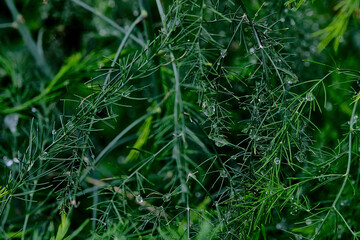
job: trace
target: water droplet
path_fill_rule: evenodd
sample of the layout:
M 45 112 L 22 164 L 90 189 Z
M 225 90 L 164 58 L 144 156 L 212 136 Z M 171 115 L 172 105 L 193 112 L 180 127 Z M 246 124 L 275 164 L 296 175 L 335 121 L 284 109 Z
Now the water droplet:
M 314 14 L 314 11 L 310 10 L 307 12 L 306 11 L 306 15 L 310 17 L 311 16 Z
M 358 115 L 355 115 L 353 118 L 353 123 L 356 123 L 358 119 Z
M 6 166 L 9 167 L 13 164 L 13 160 L 10 159 L 5 156 L 4 155 L 3 159 Z
M 274 160 L 274 162 L 277 166 L 278 165 L 280 164 L 280 160 L 277 156 Z
M 52 130 L 52 135 L 55 135 L 56 134 L 56 130 Z
M 101 37 L 102 36 L 105 36 L 107 32 L 106 31 L 105 29 L 100 29 L 99 33 Z
M 217 136 L 212 137 L 210 138 L 216 143 L 214 144 L 218 147 L 222 147 L 228 144 L 228 143 L 223 137 Z
M 124 97 L 129 97 L 130 96 L 130 92 L 126 91 L 124 91 L 124 93 L 123 91 L 121 95 Z
M 165 194 L 164 194 L 162 198 L 164 202 L 169 202 L 171 199 L 171 194 L 169 193 Z
M 137 195 L 136 198 L 136 202 L 140 204 L 143 203 L 143 198 L 139 195 Z
M 256 51 L 255 50 L 254 48 L 250 48 L 249 50 L 250 54 L 252 54 Z
M 305 155 L 301 152 L 299 152 L 295 154 L 295 159 L 299 162 L 303 162 L 304 158 L 305 160 Z
M 37 110 L 35 107 L 32 107 L 31 110 L 34 114 Z
M 16 131 L 19 118 L 19 115 L 17 114 L 10 114 L 5 116 L 4 121 L 5 126 L 9 128 L 12 133 L 15 133 Z
M 281 18 L 280 20 L 281 22 L 285 22 L 285 18 Z
M 326 178 L 322 176 L 324 175 L 322 175 L 318 177 L 318 180 L 319 182 L 323 182 L 325 179 Z
M 14 157 L 13 160 L 14 163 L 19 163 L 19 162 L 18 158 Z
M 247 133 L 249 132 L 249 128 L 245 128 L 241 131 L 246 134 Z
M 306 221 L 306 225 L 311 225 L 312 224 L 312 220 L 311 219 L 307 219 Z
M 333 108 L 333 106 L 331 102 L 327 102 L 325 106 L 325 108 L 327 111 L 331 111 Z
M 220 53 L 221 57 L 221 58 L 225 58 L 227 55 L 227 49 L 222 49 Z
M 310 93 L 307 93 L 306 98 L 307 101 L 313 101 L 314 100 L 314 96 L 313 96 L 312 92 L 308 92 Z
M 204 101 L 202 104 L 202 112 L 208 117 L 210 117 L 215 114 L 215 109 L 216 111 L 215 105 L 208 102 L 209 101 Z
M 222 143 L 224 142 L 219 141 L 215 142 L 215 145 L 218 147 L 222 147 L 226 144 Z
M 84 163 L 85 161 L 86 165 L 90 165 L 90 163 L 89 158 L 85 156 L 84 159 Z
M 32 161 L 28 167 L 27 171 L 30 171 L 33 165 L 34 165 L 34 161 L 33 163 Z
M 223 178 L 226 178 L 227 176 L 227 174 L 225 170 L 221 170 L 220 172 L 220 176 Z

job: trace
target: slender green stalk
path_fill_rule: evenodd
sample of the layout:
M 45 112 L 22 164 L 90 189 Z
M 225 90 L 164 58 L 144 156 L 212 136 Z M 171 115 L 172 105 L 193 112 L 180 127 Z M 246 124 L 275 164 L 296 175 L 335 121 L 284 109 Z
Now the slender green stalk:
M 37 65 L 39 68 L 47 77 L 52 78 L 53 76 L 51 70 L 44 57 L 38 49 L 36 44 L 32 38 L 30 32 L 25 24 L 25 20 L 22 15 L 18 12 L 14 3 L 13 0 L 5 0 L 5 2 L 12 15 L 13 19 L 16 24 L 18 30 L 24 42 L 35 60 Z
M 15 28 L 18 26 L 12 22 L 13 23 L 1 23 L 0 25 L 0 29 L 5 28 Z
M 109 24 L 122 33 L 126 34 L 127 32 L 124 28 L 120 26 L 112 20 L 105 16 L 97 10 L 91 7 L 83 2 L 79 0 L 72 0 L 74 3 L 80 6 L 94 14 L 102 19 Z M 131 34 L 130 37 L 130 38 L 136 42 L 141 46 L 142 46 L 145 44 L 142 39 L 140 39 L 137 37 Z
M 35 181 L 34 185 L 31 191 L 34 192 L 32 193 L 30 194 L 30 198 L 28 204 L 28 206 L 26 208 L 26 213 L 24 222 L 22 230 L 22 234 L 21 239 L 24 240 L 25 240 L 25 236 L 27 228 L 27 226 L 30 215 L 29 210 L 30 212 L 33 200 L 34 193 L 35 190 L 37 185 L 37 181 Z
M 264 51 L 265 53 L 264 47 L 257 31 L 252 20 L 251 19 L 248 14 L 248 12 L 242 0 L 240 0 L 240 5 L 243 10 L 245 14 L 245 16 L 248 20 L 254 36 L 256 40 L 260 51 L 262 56 L 262 62 L 263 68 L 265 72 L 265 76 L 267 80 L 269 80 L 269 76 L 268 71 L 267 62 Z
M 137 24 L 147 17 L 147 12 L 145 11 L 143 11 L 130 26 L 127 30 L 124 37 L 121 42 L 121 43 L 118 48 L 114 58 L 112 62 L 111 67 L 112 68 L 114 67 L 120 55 L 120 54 L 124 47 L 133 30 Z M 112 70 L 109 70 L 103 86 L 103 89 L 107 86 Z
M 84 0 L 71 0 L 64 9 L 53 9 L 56 3 L 43 1 L 41 18 L 31 19 L 32 28 L 46 24 L 46 32 L 38 30 L 37 54 L 42 56 L 42 36 L 44 32 L 44 46 L 65 46 L 74 43 L 63 38 L 45 42 L 48 33 L 68 34 L 67 23 L 79 22 L 80 48 L 75 43 L 71 51 L 83 51 L 73 55 L 47 83 L 41 80 L 43 75 L 25 68 L 32 65 L 27 58 L 16 58 L 23 50 L 15 40 L 11 44 L 12 29 L 0 29 L 6 33 L 1 38 L 4 56 L 0 62 L 0 76 L 4 90 L 0 95 L 0 115 L 3 128 L 0 133 L 1 184 L 0 191 L 0 238 L 50 238 L 88 239 L 127 238 L 201 239 L 210 238 L 229 239 L 290 238 L 356 238 L 359 234 L 356 228 L 357 211 L 353 211 L 358 199 L 359 166 L 355 160 L 360 151 L 358 134 L 360 124 L 357 118 L 359 93 L 351 104 L 347 90 L 357 89 L 359 71 L 329 66 L 327 59 L 310 73 L 305 72 L 292 54 L 304 50 L 302 42 L 295 50 L 289 42 L 303 40 L 316 46 L 312 40 L 291 38 L 294 32 L 286 26 L 288 19 L 312 21 L 309 15 L 298 16 L 292 11 L 277 10 L 280 2 L 268 1 L 260 6 L 256 2 L 195 0 L 157 1 L 138 0 L 134 2 L 110 0 L 92 7 Z M 105 38 L 80 15 L 99 18 L 119 33 L 119 39 L 109 36 Z M 13 0 L 6 0 L 18 20 L 0 26 L 16 28 L 23 19 L 19 17 Z M 345 121 L 341 115 L 351 115 L 350 128 L 340 128 Z M 65 100 L 63 106 L 53 96 L 72 97 L 75 91 L 75 99 Z M 48 19 L 60 17 L 63 21 L 57 29 Z M 80 222 L 73 218 L 80 213 L 90 218 Z M 105 9 L 109 16 L 121 16 L 111 20 L 97 7 Z M 135 19 L 126 27 L 118 24 L 129 19 Z M 113 52 L 113 59 L 98 61 Z M 88 78 L 83 87 L 73 84 Z M 313 75 L 324 71 L 321 76 L 313 80 Z M 326 225 L 332 225 L 334 230 L 327 231 Z M 86 10 L 73 12 L 76 7 Z M 100 74 L 93 73 L 100 66 Z M 108 143 L 103 141 L 113 134 Z M 101 68 L 107 62 L 110 68 Z M 22 78 L 35 80 L 22 82 Z M 63 215 L 59 224 L 59 211 Z M 93 226 L 85 227 L 90 220 Z
M 146 40 L 147 41 L 151 42 L 152 41 L 156 38 L 153 28 L 154 24 L 152 20 L 152 15 L 150 5 L 148 0 L 139 0 L 140 10 L 141 11 L 145 11 L 148 13 L 148 17 L 143 21 L 143 25 L 145 30 Z M 154 96 L 158 96 L 160 91 L 160 87 L 162 83 L 162 78 L 161 73 L 160 71 L 156 71 L 151 77 L 153 82 L 153 86 Z M 156 55 L 153 60 L 154 67 L 155 66 L 159 66 L 160 64 L 159 58 Z M 152 52 L 149 53 L 152 54 Z
M 325 216 L 321 221 L 317 228 L 317 229 L 311 239 L 315 239 L 320 233 L 320 229 L 321 229 L 328 218 L 331 212 L 331 211 L 335 211 L 336 214 L 339 215 L 351 233 L 355 236 L 356 236 L 356 234 L 348 224 L 347 222 L 337 208 L 337 204 L 343 192 L 348 181 L 349 175 L 351 169 L 352 161 L 352 149 L 353 141 L 354 125 L 357 119 L 355 119 L 358 101 L 357 100 L 354 104 L 352 111 L 351 117 L 349 122 L 348 145 L 348 154 L 346 172 L 341 176 L 344 178 L 341 186 L 332 204 L 330 209 L 327 212 Z
M 125 45 L 131 33 L 137 24 L 143 20 L 147 15 L 147 13 L 143 11 L 131 25 L 127 31 L 124 38 L 123 38 L 119 47 L 112 62 L 111 67 L 114 67 L 119 57 L 121 52 Z M 84 172 L 86 173 L 82 175 L 82 165 L 83 167 L 82 163 L 78 171 L 78 176 L 80 176 L 76 179 L 76 183 L 75 186 L 78 186 L 86 176 L 87 175 L 89 170 Z M 103 84 L 103 92 L 108 85 L 108 82 L 110 78 L 111 73 L 110 69 Z M 91 131 L 93 127 L 94 122 L 94 118 L 92 118 L 87 131 Z M 84 159 L 86 155 L 87 150 L 86 148 L 82 150 L 81 159 Z M 73 199 L 74 200 L 76 205 L 76 198 L 78 189 L 76 188 L 73 195 Z M 86 138 L 85 145 L 88 145 L 88 140 L 89 142 L 90 138 L 88 135 Z M 96 192 L 94 198 L 95 204 L 97 201 L 97 189 L 95 189 Z M 98 109 L 94 107 L 93 116 L 95 116 Z M 98 162 L 101 158 L 97 158 L 94 162 L 94 166 Z M 93 215 L 97 216 L 97 213 L 94 209 L 93 214 Z M 70 210 L 72 212 L 74 206 L 73 204 Z
M 181 90 L 179 71 L 176 65 L 175 57 L 173 53 L 171 43 L 168 46 L 171 59 L 172 63 L 171 63 L 173 71 L 175 83 L 175 91 L 174 108 L 173 119 L 174 123 L 175 145 L 173 149 L 172 157 L 176 159 L 177 167 L 182 189 L 186 190 L 183 194 L 186 196 L 187 208 L 187 225 L 188 223 L 187 232 L 187 236 L 190 240 L 190 212 L 188 202 L 188 189 L 182 171 L 186 168 L 182 162 L 181 157 L 181 152 L 182 148 L 180 140 L 177 136 L 181 136 L 185 143 L 185 125 L 183 111 L 184 113 L 183 106 Z M 159 14 L 160 15 L 164 31 L 166 35 L 170 34 L 166 20 L 162 4 L 161 4 L 160 0 L 156 0 L 156 2 Z M 179 118 L 181 118 L 181 122 L 179 125 Z

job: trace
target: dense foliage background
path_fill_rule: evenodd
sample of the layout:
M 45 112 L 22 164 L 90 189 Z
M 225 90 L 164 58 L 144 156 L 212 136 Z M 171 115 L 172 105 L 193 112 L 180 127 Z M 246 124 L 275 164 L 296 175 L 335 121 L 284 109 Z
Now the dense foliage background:
M 2 0 L 0 7 L 0 239 L 190 239 L 358 239 L 360 235 L 359 183 L 360 179 L 358 105 L 360 81 L 360 0 L 273 1 L 211 0 L 138 1 L 102 0 Z

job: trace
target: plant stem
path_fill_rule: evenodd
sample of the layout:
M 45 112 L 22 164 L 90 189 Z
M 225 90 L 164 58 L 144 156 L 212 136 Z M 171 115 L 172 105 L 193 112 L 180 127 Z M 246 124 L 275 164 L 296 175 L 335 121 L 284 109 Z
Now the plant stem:
M 345 188 L 346 184 L 348 180 L 351 167 L 352 159 L 352 140 L 353 142 L 352 136 L 354 129 L 353 127 L 355 122 L 354 119 L 357 107 L 358 101 L 356 101 L 353 108 L 351 117 L 350 121 L 348 141 L 348 158 L 346 171 L 343 175 L 344 179 L 341 187 L 336 197 L 331 206 L 331 209 L 327 211 L 327 213 L 323 219 L 322 220 L 318 227 L 319 231 L 315 232 L 315 233 L 311 239 L 315 239 L 316 236 L 320 233 L 320 229 L 323 225 L 327 219 L 332 209 L 333 210 L 334 210 L 336 214 L 338 214 L 344 222 L 347 227 L 351 233 L 355 236 L 356 235 L 355 233 L 348 224 L 342 215 L 336 207 L 336 205 L 340 198 Z
M 173 149 L 172 158 L 175 158 L 177 166 L 177 169 L 179 176 L 181 184 L 181 188 L 183 192 L 182 194 L 186 196 L 187 210 L 189 209 L 188 198 L 188 188 L 185 180 L 183 176 L 183 172 L 185 169 L 182 163 L 181 158 L 181 143 L 179 138 L 178 140 L 178 136 L 182 135 L 183 142 L 185 142 L 185 125 L 183 113 L 183 107 L 181 89 L 180 85 L 179 72 L 176 63 L 175 57 L 172 51 L 172 47 L 169 42 L 168 46 L 171 59 L 172 63 L 171 62 L 175 81 L 175 88 L 174 111 L 173 115 L 174 121 L 174 130 L 175 138 L 174 136 L 175 143 Z M 160 0 L 156 0 L 156 2 L 159 14 L 160 15 L 164 31 L 166 35 L 170 35 L 168 27 L 167 29 L 166 18 L 164 12 L 163 7 Z M 187 231 L 188 239 L 190 239 L 190 211 L 188 210 L 187 213 L 187 225 L 188 223 Z M 179 117 L 181 117 L 181 123 L 179 127 Z
M 267 66 L 266 59 L 262 42 L 256 29 L 253 22 L 249 17 L 247 10 L 242 0 L 240 0 L 240 5 L 244 12 L 248 20 L 254 36 L 256 40 L 260 50 L 262 57 L 262 62 L 265 73 L 265 76 L 268 81 L 269 79 L 268 68 Z
M 113 61 L 112 60 L 111 68 L 112 68 L 114 67 L 120 55 L 120 54 L 126 43 L 131 34 L 131 33 L 137 24 L 147 17 L 147 13 L 146 11 L 142 11 L 141 13 L 136 19 L 130 26 L 128 30 L 126 32 L 124 37 L 121 42 L 121 43 L 118 48 Z M 110 75 L 113 69 L 110 69 L 108 74 L 105 80 L 103 87 L 103 89 L 105 89 L 110 78 Z
M 13 23 L 1 23 L 0 25 L 0 29 L 7 28 L 16 28 L 14 27 L 18 25 L 17 24 L 12 22 Z
M 91 7 L 83 2 L 79 0 L 72 0 L 74 3 L 80 6 L 94 14 L 102 19 L 108 23 L 116 29 L 122 33 L 125 33 L 125 35 L 127 31 L 112 20 L 105 16 L 97 10 Z M 130 35 L 130 38 L 136 42 L 141 46 L 145 46 L 143 45 L 145 44 L 143 40 L 133 35 Z
M 168 44 L 170 55 L 172 62 L 172 67 L 174 75 L 175 83 L 175 89 L 174 112 L 173 116 L 174 120 L 174 130 L 176 142 L 175 141 L 175 146 L 173 149 L 173 156 L 176 160 L 178 166 L 177 166 L 182 186 L 186 189 L 186 184 L 182 172 L 183 168 L 180 157 L 180 144 L 179 140 L 176 136 L 182 133 L 183 140 L 185 140 L 184 132 L 185 125 L 183 115 L 181 118 L 181 130 L 179 133 L 179 123 L 178 119 L 183 112 L 183 107 L 179 75 L 178 69 L 176 65 L 175 58 L 173 53 L 171 44 Z M 160 0 L 156 0 L 156 2 L 161 19 L 165 34 L 168 35 L 169 31 L 167 28 L 166 19 L 162 5 Z
M 25 21 L 23 17 L 18 11 L 13 1 L 14 0 L 5 0 L 5 2 L 7 6 L 10 11 L 14 21 L 20 34 L 28 49 L 32 55 L 36 62 L 36 64 L 39 68 L 47 77 L 51 78 L 54 76 L 53 75 L 43 55 L 39 50 L 36 44 L 32 38 L 29 30 L 25 24 L 24 25 Z M 12 26 L 14 26 L 14 23 L 12 23 Z
M 141 11 L 145 11 L 149 14 L 145 21 L 143 21 L 143 25 L 145 30 L 146 41 L 149 42 L 153 41 L 155 38 L 151 10 L 150 5 L 148 0 L 139 0 L 140 9 Z M 151 77 L 153 84 L 152 88 L 153 90 L 153 94 L 154 96 L 158 96 L 160 87 L 162 83 L 162 80 L 161 71 L 156 71 L 155 73 L 151 75 Z M 159 57 L 155 55 L 153 61 L 152 59 L 152 63 L 156 66 L 160 66 L 160 62 Z M 152 54 L 152 50 L 150 47 L 149 52 L 149 54 Z

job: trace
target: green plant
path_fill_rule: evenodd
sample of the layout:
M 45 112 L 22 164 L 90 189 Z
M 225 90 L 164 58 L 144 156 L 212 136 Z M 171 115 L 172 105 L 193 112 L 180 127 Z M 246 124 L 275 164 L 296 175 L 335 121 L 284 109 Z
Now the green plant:
M 360 72 L 311 60 L 306 62 L 323 73 L 312 72 L 312 80 L 304 80 L 304 74 L 295 66 L 286 29 L 283 2 L 210 1 L 204 0 L 146 1 L 140 0 L 136 3 L 70 0 L 47 2 L 35 7 L 45 16 L 28 25 L 11 0 L 6 0 L 6 5 L 12 14 L 13 21 L 21 27 L 7 31 L 17 30 L 26 48 L 2 48 L 0 59 L 2 86 L 0 111 L 3 124 L 0 141 L 0 153 L 3 158 L 0 194 L 1 238 L 42 239 L 217 239 L 285 239 L 294 238 L 325 239 L 331 236 L 358 239 L 356 220 L 359 215 L 356 192 L 359 180 L 357 107 L 359 96 L 354 91 Z M 56 15 L 63 22 L 88 26 L 81 29 L 82 48 L 66 54 L 57 45 L 67 46 L 67 40 L 43 42 L 42 35 L 57 29 L 66 36 L 64 26 L 51 25 L 47 30 L 39 30 L 37 44 L 30 33 Z M 339 119 L 324 122 L 337 129 L 333 140 L 315 136 L 321 133 L 328 133 L 320 117 L 328 114 Z M 330 103 L 341 105 L 341 112 L 330 113 Z M 43 54 L 58 56 L 51 65 Z M 1 27 L 13 29 L 14 23 L 4 23 Z M 62 11 L 55 7 L 60 3 L 66 6 Z M 30 7 L 28 2 L 17 8 Z

